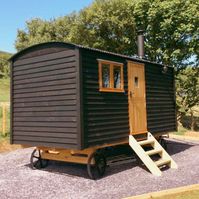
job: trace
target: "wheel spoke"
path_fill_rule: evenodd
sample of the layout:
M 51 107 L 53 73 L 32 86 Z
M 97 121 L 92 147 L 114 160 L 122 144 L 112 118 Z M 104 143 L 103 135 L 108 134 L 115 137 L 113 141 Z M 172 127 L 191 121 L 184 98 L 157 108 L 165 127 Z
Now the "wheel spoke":
M 88 161 L 87 169 L 89 177 L 93 179 L 96 179 L 102 177 L 105 171 L 106 166 L 106 162 L 105 158 L 103 154 L 95 153 L 91 155 Z M 91 165 L 91 163 L 94 158 L 95 162 L 95 165 Z
M 35 161 L 33 164 L 35 168 L 39 168 L 40 166 L 39 162 L 40 163 L 39 161 Z
M 39 157 L 34 155 L 32 156 L 36 158 L 39 159 Z
M 41 151 L 37 149 L 34 149 L 31 155 L 30 161 L 31 165 L 32 168 L 35 169 L 40 169 L 46 167 L 48 165 L 48 161 L 47 160 L 43 160 L 41 157 Z

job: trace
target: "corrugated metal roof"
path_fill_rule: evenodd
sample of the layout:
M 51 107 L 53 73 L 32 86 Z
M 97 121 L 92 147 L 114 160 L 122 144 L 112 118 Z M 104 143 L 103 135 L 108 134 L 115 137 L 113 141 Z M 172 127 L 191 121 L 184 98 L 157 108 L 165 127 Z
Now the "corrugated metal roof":
M 29 50 L 34 48 L 36 47 L 43 46 L 51 44 L 54 45 L 52 44 L 61 45 L 67 45 L 82 49 L 85 49 L 93 51 L 100 52 L 106 54 L 112 55 L 124 58 L 131 60 L 142 62 L 155 64 L 162 65 L 164 64 L 159 64 L 159 63 L 144 59 L 140 59 L 140 58 L 134 56 L 130 56 L 122 54 L 112 52 L 104 50 L 93 48 L 85 46 L 84 46 L 77 44 L 66 42 L 44 42 L 46 43 L 42 43 L 34 45 L 33 45 L 20 51 L 12 56 L 9 60 L 12 61 L 17 57 Z

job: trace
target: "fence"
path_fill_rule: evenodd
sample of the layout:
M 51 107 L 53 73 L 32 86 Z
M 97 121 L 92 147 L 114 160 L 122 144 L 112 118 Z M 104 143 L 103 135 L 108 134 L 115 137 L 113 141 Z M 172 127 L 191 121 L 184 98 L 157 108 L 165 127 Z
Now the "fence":
M 9 133 L 10 129 L 9 120 L 10 122 L 10 103 L 8 102 L 0 102 L 0 134 L 2 134 L 4 136 Z

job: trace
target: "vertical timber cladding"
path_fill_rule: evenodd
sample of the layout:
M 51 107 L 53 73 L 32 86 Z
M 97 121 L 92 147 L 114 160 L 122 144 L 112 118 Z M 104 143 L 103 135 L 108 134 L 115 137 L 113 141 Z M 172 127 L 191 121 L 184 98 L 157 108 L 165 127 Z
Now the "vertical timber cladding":
M 129 130 L 128 109 L 127 74 L 127 64 L 126 59 L 117 56 L 109 55 L 95 51 L 85 49 L 81 49 L 82 64 L 83 76 L 83 100 L 84 122 L 84 141 L 85 147 L 96 145 L 104 143 L 110 143 L 116 141 L 120 141 L 123 139 L 128 138 Z M 125 91 L 124 93 L 108 92 L 99 92 L 99 84 L 98 63 L 97 59 L 101 59 L 123 63 L 124 65 L 124 87 Z
M 78 120 L 77 101 L 77 62 L 74 47 L 70 47 L 52 44 L 46 44 L 44 45 L 40 45 L 31 48 L 20 55 L 13 61 L 12 70 L 12 135 L 11 142 L 15 144 L 28 144 L 32 146 L 46 146 L 70 148 L 79 148 L 77 139 L 78 135 L 77 124 Z
M 163 67 L 159 65 L 147 63 L 145 65 L 145 69 L 146 91 L 146 95 L 147 115 L 147 119 L 148 131 L 154 133 L 163 133 L 176 130 L 176 124 L 175 103 L 174 79 L 174 74 L 173 68 L 168 68 L 168 71 L 165 73 L 161 72 L 163 71 Z

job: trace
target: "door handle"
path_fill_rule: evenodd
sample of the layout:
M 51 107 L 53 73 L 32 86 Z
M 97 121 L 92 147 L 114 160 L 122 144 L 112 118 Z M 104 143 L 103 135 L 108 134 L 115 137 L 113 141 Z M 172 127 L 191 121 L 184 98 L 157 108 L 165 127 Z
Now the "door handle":
M 132 97 L 134 93 L 133 91 L 130 91 L 130 97 Z

